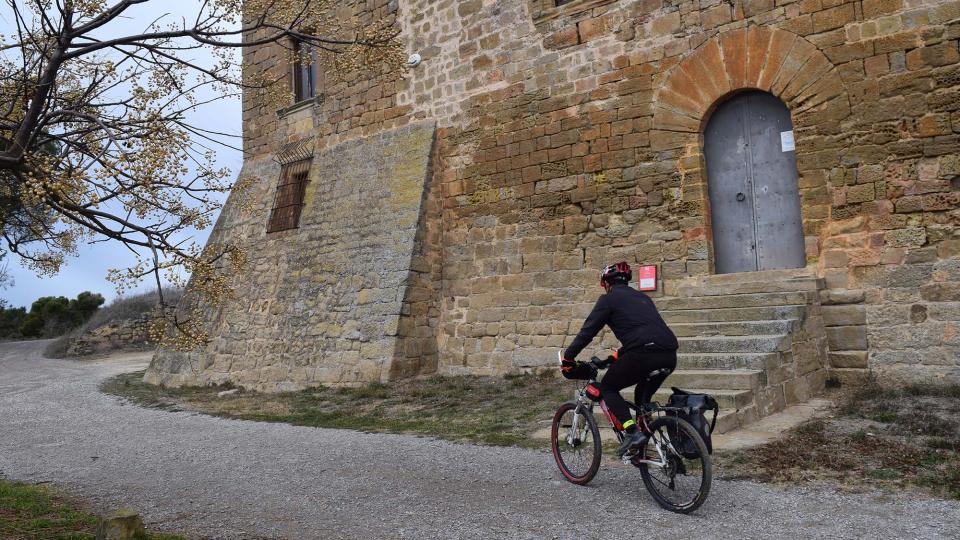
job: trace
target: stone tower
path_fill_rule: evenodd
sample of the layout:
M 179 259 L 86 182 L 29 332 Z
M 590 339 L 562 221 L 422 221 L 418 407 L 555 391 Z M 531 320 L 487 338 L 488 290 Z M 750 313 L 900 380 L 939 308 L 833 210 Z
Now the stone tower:
M 290 76 L 299 102 L 279 111 L 248 97 L 243 101 L 245 162 L 240 175 L 256 178 L 254 214 L 229 199 L 210 241 L 235 240 L 247 246 L 251 261 L 234 283 L 235 299 L 207 311 L 210 345 L 189 354 L 158 351 L 146 380 L 174 384 L 229 381 L 268 392 L 326 383 L 353 383 L 431 373 L 501 374 L 552 364 L 556 350 L 567 344 L 598 295 L 597 269 L 619 259 L 657 267 L 655 298 L 681 336 L 685 384 L 728 392 L 728 404 L 746 421 L 806 397 L 831 376 L 847 381 L 873 371 L 888 377 L 960 380 L 960 52 L 960 2 L 941 0 L 515 0 L 365 0 L 343 2 L 358 20 L 384 20 L 395 26 L 409 51 L 423 56 L 420 66 L 402 70 L 305 79 L 272 45 L 244 51 L 247 69 Z

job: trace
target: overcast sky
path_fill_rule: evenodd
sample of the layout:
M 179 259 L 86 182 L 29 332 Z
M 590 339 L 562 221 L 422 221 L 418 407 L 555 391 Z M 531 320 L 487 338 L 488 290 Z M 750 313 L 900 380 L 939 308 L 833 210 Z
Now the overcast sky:
M 129 267 L 135 260 L 130 251 L 116 243 L 110 242 L 81 246 L 77 257 L 69 258 L 58 276 L 41 278 L 19 264 L 15 255 L 7 255 L 6 262 L 14 281 L 13 286 L 0 291 L 0 296 L 12 305 L 29 307 L 40 296 L 60 295 L 72 298 L 86 290 L 100 293 L 109 301 L 117 296 L 115 288 L 105 279 L 109 268 Z M 115 21 L 105 28 L 100 37 L 120 36 L 141 32 L 149 22 L 165 14 L 174 17 L 191 13 L 196 14 L 194 2 L 173 2 L 162 0 L 154 0 L 131 10 L 132 17 Z M 241 107 L 239 99 L 223 99 L 198 109 L 194 114 L 191 124 L 224 132 L 239 134 L 241 129 Z M 234 175 L 238 172 L 242 161 L 241 153 L 221 146 L 218 150 L 218 165 L 229 167 Z M 7 6 L 0 6 L 0 35 L 15 36 Z M 204 244 L 210 228 L 195 237 Z M 140 290 L 147 290 L 150 284 L 143 284 Z M 239 138 L 232 142 L 239 147 Z M 194 60 L 202 59 L 199 55 Z

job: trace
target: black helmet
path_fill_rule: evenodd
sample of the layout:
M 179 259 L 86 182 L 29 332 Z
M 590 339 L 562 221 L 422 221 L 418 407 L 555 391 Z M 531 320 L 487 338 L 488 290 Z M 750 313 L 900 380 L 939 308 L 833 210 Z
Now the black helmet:
M 607 284 L 611 284 L 616 281 L 621 280 L 624 282 L 629 282 L 632 278 L 632 272 L 631 268 L 627 262 L 623 261 L 604 267 L 600 276 L 600 282 L 601 286 L 605 286 Z

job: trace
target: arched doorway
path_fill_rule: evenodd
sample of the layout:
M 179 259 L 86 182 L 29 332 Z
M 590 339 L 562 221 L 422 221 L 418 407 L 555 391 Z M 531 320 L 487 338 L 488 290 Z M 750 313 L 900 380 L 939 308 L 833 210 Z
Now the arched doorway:
M 781 100 L 766 92 L 752 91 L 739 94 L 719 105 L 707 124 L 704 134 L 704 151 L 707 169 L 707 180 L 711 209 L 716 274 L 802 267 L 806 264 L 799 195 L 798 176 L 793 141 L 793 129 L 789 111 Z

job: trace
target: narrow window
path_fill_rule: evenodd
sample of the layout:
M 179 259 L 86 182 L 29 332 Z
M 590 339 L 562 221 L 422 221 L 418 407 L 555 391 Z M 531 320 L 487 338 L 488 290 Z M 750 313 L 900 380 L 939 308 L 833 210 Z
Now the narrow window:
M 558 7 L 565 5 L 575 0 L 555 0 L 555 5 Z
M 309 172 L 312 160 L 308 159 L 284 165 L 282 169 L 273 207 L 269 220 L 267 233 L 299 228 L 299 221 L 304 202 L 305 191 L 309 176 Z
M 319 93 L 319 73 L 317 63 L 317 55 L 316 48 L 311 44 L 297 41 L 294 44 L 293 86 L 296 103 L 316 97 Z

